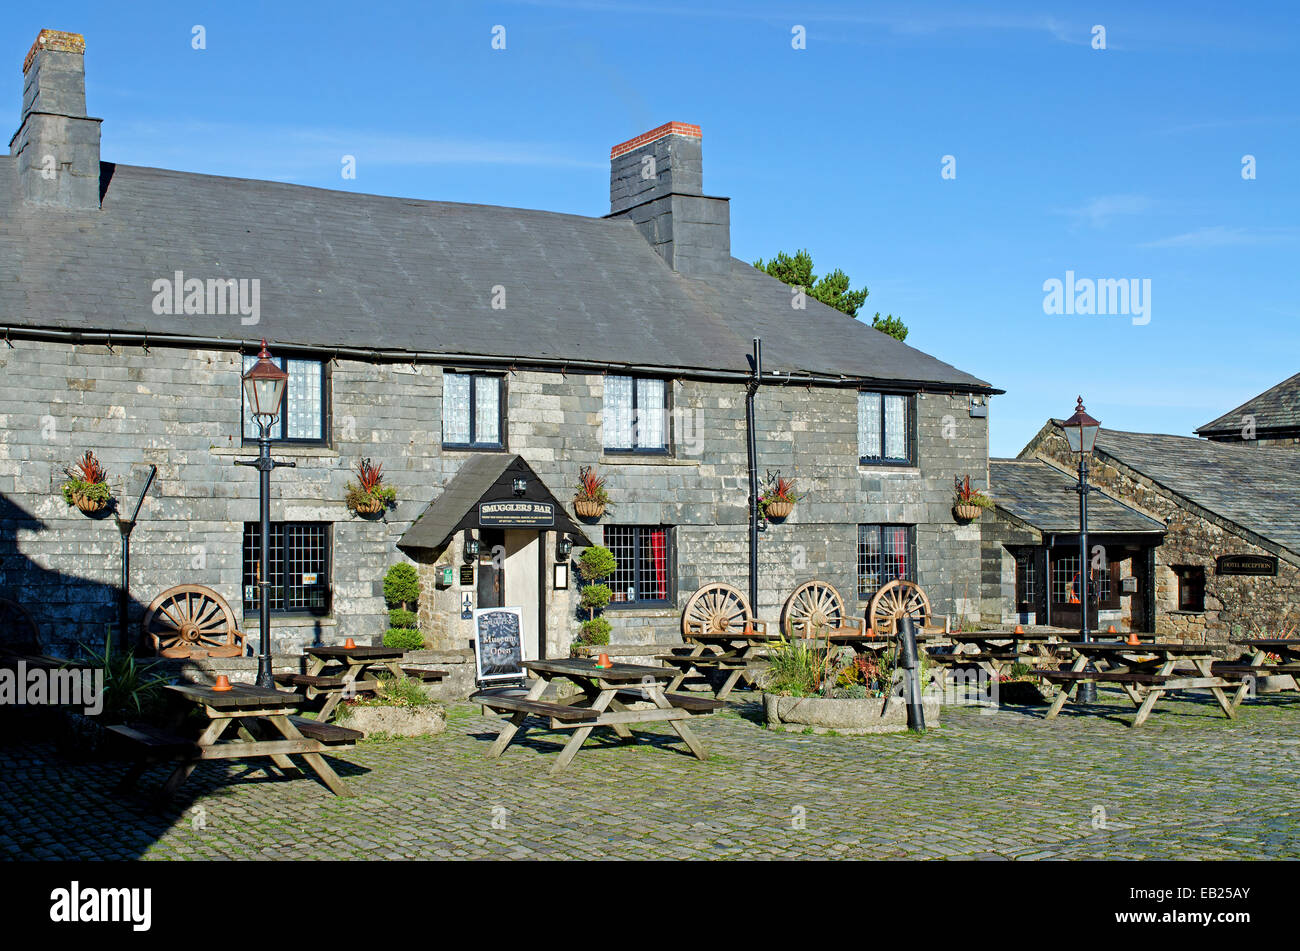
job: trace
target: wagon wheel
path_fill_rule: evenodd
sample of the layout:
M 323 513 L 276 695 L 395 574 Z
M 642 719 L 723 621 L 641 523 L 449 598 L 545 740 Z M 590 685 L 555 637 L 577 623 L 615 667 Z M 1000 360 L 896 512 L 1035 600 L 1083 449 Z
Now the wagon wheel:
M 781 629 L 787 637 L 792 637 L 799 628 L 810 635 L 821 629 L 841 627 L 845 616 L 844 601 L 837 589 L 829 583 L 813 580 L 797 587 L 785 602 L 781 617 Z
M 878 590 L 870 603 L 869 616 L 872 626 L 878 634 L 887 635 L 894 633 L 896 623 L 905 615 L 911 616 L 918 629 L 928 626 L 931 622 L 931 606 L 922 588 L 914 582 L 903 580 L 895 580 L 887 583 Z
M 692 594 L 685 607 L 682 617 L 682 634 L 688 637 L 698 629 L 710 634 L 719 634 L 731 631 L 740 632 L 754 619 L 747 597 L 738 589 L 725 583 L 711 583 L 700 588 Z
M 37 625 L 32 615 L 22 604 L 6 599 L 0 599 L 0 645 L 12 649 L 26 648 L 35 650 L 39 648 L 39 633 Z
M 238 635 L 233 614 L 227 602 L 216 592 L 202 585 L 179 585 L 166 590 L 153 601 L 146 611 L 142 627 L 157 653 L 166 657 L 186 657 L 213 652 L 228 655 Z

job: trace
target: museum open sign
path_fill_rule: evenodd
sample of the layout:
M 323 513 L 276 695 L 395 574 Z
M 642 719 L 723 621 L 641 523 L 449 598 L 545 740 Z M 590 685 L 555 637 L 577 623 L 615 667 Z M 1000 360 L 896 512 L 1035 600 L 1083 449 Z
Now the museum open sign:
M 555 522 L 554 503 L 544 501 L 505 500 L 479 503 L 479 526 L 484 527 L 546 527 L 553 526 Z
M 1261 576 L 1276 576 L 1278 572 L 1278 559 L 1274 556 L 1250 555 L 1223 555 L 1216 558 L 1215 574 L 1220 575 Z

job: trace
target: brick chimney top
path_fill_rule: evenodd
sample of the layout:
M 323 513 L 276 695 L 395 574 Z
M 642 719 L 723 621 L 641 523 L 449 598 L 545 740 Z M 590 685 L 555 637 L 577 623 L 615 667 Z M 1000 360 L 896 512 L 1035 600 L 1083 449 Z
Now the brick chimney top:
M 701 128 L 697 125 L 680 122 L 670 122 L 612 147 L 611 152 L 611 160 L 620 156 L 634 149 L 650 143 L 670 134 L 674 134 L 702 140 Z
M 23 68 L 24 72 L 27 72 L 36 53 L 42 50 L 50 50 L 82 54 L 86 51 L 84 36 L 80 34 L 56 30 L 42 29 L 25 58 Z

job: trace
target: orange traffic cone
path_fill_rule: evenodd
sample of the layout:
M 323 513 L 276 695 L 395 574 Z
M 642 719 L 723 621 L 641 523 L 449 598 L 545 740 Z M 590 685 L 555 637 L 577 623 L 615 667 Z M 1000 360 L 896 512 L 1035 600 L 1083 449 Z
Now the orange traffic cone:
M 1107 634 L 1115 634 L 1117 633 L 1116 629 L 1113 624 L 1108 626 Z
M 357 645 L 352 637 L 348 637 L 345 641 L 343 645 L 345 649 L 354 649 Z
M 212 688 L 213 691 L 221 692 L 232 691 L 232 686 L 227 675 L 223 674 L 217 675 L 215 683 Z
M 1013 633 L 1017 635 L 1021 635 L 1025 633 L 1022 625 L 1018 624 L 1014 627 Z
M 1126 643 L 1131 646 L 1140 646 L 1140 641 L 1136 632 L 1131 630 L 1127 636 Z
M 606 669 L 612 667 L 612 663 L 609 657 L 606 653 L 603 652 L 599 654 L 595 666 Z

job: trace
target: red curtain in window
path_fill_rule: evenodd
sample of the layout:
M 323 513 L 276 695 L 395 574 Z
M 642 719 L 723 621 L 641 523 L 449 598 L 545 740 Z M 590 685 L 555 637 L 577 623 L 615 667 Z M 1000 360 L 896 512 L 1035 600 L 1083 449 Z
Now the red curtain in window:
M 665 599 L 667 595 L 666 550 L 666 530 L 655 530 L 650 533 L 651 550 L 655 583 L 656 588 L 652 596 L 657 599 Z
M 906 528 L 885 529 L 891 537 L 887 548 L 892 566 L 890 581 L 896 579 L 901 580 L 906 579 L 908 575 L 907 565 L 908 553 L 908 537 Z

